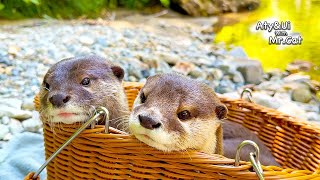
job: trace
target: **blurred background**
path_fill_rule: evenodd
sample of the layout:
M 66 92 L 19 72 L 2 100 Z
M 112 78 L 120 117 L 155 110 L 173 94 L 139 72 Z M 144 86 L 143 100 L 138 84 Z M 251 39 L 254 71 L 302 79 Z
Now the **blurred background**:
M 36 170 L 44 160 L 42 123 L 33 105 L 33 99 L 42 87 L 43 78 L 48 69 L 57 62 L 65 58 L 94 54 L 104 57 L 121 65 L 125 71 L 124 81 L 145 82 L 147 77 L 160 73 L 177 72 L 205 83 L 218 93 L 231 98 L 239 98 L 242 91 L 246 88 L 251 89 L 253 102 L 268 107 L 297 118 L 293 120 L 307 122 L 316 127 L 320 125 L 320 72 L 319 68 L 320 64 L 320 0 L 60 0 L 56 1 L 42 0 L 0 0 L 0 179 L 22 179 L 28 172 Z M 289 21 L 292 29 L 284 31 L 287 35 L 282 37 L 303 38 L 301 45 L 269 45 L 269 38 L 275 36 L 274 31 L 256 30 L 258 21 L 270 23 Z

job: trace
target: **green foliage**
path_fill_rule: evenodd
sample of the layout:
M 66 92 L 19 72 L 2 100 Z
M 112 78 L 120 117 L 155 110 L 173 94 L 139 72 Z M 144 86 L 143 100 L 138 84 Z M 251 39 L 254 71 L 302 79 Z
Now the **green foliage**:
M 144 7 L 148 6 L 152 3 L 161 3 L 163 6 L 168 7 L 170 3 L 170 0 L 0 0 L 0 18 L 9 19 L 16 19 L 28 17 L 37 17 L 44 18 L 48 17 L 55 18 L 61 18 L 68 19 L 83 16 L 90 18 L 98 17 L 103 9 L 107 8 L 111 8 L 124 7 L 132 9 L 140 9 Z

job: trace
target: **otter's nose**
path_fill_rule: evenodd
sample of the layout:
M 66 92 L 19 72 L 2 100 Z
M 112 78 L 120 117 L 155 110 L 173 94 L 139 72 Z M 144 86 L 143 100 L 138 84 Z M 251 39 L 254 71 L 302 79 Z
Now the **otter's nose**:
M 146 128 L 151 130 L 154 129 L 159 128 L 161 125 L 162 124 L 158 121 L 151 118 L 147 116 L 140 115 L 138 116 L 141 126 L 142 126 Z
M 52 104 L 53 106 L 57 107 L 61 107 L 70 100 L 71 97 L 67 95 L 61 94 L 56 94 L 49 98 L 49 100 Z

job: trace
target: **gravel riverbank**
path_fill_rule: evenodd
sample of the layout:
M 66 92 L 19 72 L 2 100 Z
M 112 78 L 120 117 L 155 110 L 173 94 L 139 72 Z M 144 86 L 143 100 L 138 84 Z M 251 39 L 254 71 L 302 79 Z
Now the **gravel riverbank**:
M 205 27 L 200 21 L 171 19 L 167 20 L 159 18 L 148 17 L 135 21 L 129 19 L 120 21 L 37 21 L 25 23 L 0 26 L 0 148 L 16 134 L 26 131 L 41 133 L 42 127 L 38 115 L 33 106 L 33 97 L 39 90 L 44 75 L 50 66 L 63 58 L 85 55 L 92 53 L 102 56 L 119 63 L 126 71 L 125 80 L 144 82 L 148 76 L 158 73 L 176 71 L 206 83 L 218 92 L 231 97 L 238 97 L 245 84 L 253 89 L 253 100 L 258 103 L 298 117 L 302 120 L 320 122 L 319 104 L 314 95 L 319 89 L 319 83 L 311 80 L 308 76 L 287 73 L 276 70 L 272 72 L 263 72 L 260 62 L 249 60 L 242 48 L 236 46 L 229 51 L 221 45 L 211 44 L 214 34 L 201 34 Z

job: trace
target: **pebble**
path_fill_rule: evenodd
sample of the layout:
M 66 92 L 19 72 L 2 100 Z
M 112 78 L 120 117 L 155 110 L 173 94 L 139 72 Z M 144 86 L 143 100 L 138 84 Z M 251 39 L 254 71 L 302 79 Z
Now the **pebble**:
M 9 129 L 8 126 L 1 124 L 0 125 L 0 140 L 3 140 L 7 133 L 9 133 Z
M 9 126 L 10 133 L 14 134 L 12 135 L 17 134 L 23 132 L 24 128 L 22 126 L 21 122 L 17 120 L 13 119 L 11 119 L 11 120 L 8 126 Z
M 315 112 L 308 112 L 307 115 L 306 114 L 308 120 L 311 121 L 316 121 L 320 122 L 320 114 Z
M 27 110 L 32 111 L 35 109 L 34 104 L 34 98 L 25 98 L 22 103 L 21 109 L 22 108 L 23 110 Z
M 31 118 L 31 119 L 26 120 L 22 122 L 22 125 L 25 131 L 34 132 L 38 132 L 41 127 L 42 127 L 42 123 L 39 119 L 35 119 Z
M 277 109 L 282 105 L 280 101 L 279 100 L 264 93 L 260 92 L 255 92 L 252 94 L 252 98 L 253 102 L 263 106 L 275 109 Z
M 308 119 L 306 112 L 299 107 L 299 106 L 295 104 L 290 102 L 291 103 L 287 103 L 280 106 L 277 110 L 288 115 L 299 118 L 299 120 L 300 120 L 304 121 Z
M 5 125 L 8 125 L 10 123 L 11 119 L 7 116 L 3 116 L 1 120 L 1 123 Z
M 299 88 L 301 87 L 294 89 L 292 92 L 292 100 L 304 103 L 309 103 L 312 98 L 312 94 L 309 88 L 308 89 L 306 88 Z

